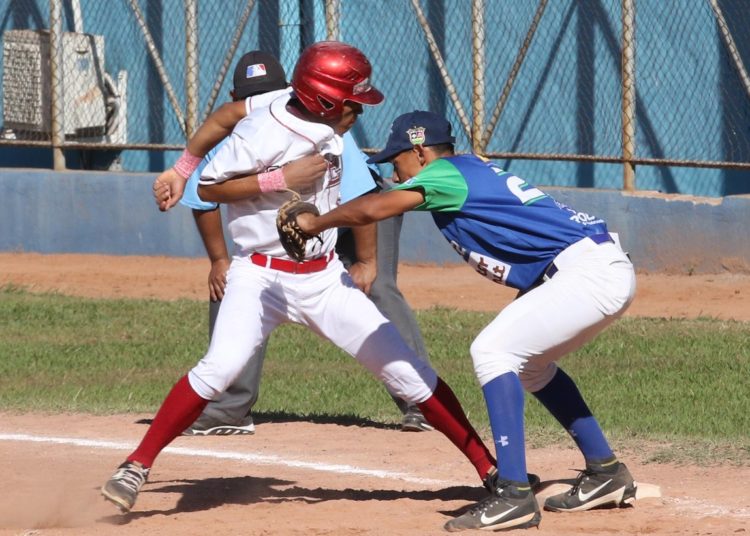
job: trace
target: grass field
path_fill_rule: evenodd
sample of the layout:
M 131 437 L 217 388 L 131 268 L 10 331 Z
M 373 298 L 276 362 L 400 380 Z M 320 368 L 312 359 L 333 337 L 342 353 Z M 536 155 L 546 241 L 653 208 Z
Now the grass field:
M 8 286 L 0 290 L 0 410 L 22 411 L 112 413 L 154 411 L 172 384 L 200 358 L 207 345 L 207 311 L 203 301 L 97 300 L 50 294 L 32 294 Z M 709 320 L 622 319 L 585 348 L 563 360 L 562 365 L 576 380 L 609 437 L 625 448 L 644 440 L 665 445 L 652 454 L 657 460 L 750 464 L 750 324 Z M 399 414 L 383 388 L 352 359 L 300 326 L 283 326 L 272 337 L 264 370 L 260 399 L 256 409 L 257 420 L 298 418 L 334 422 L 397 423 Z M 471 420 L 482 433 L 488 433 L 486 410 L 467 352 L 472 339 L 494 315 L 435 308 L 417 313 L 434 366 L 453 388 Z M 569 441 L 557 424 L 532 397 L 526 397 L 529 444 Z

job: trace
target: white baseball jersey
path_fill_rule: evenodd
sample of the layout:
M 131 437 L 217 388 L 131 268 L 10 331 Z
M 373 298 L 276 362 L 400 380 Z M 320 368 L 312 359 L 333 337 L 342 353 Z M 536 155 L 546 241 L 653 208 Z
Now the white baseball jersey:
M 290 113 L 286 108 L 290 95 L 286 89 L 266 106 L 262 106 L 263 102 L 254 99 L 250 102 L 254 108 L 236 126 L 233 132 L 203 171 L 199 182 L 204 185 L 219 183 L 238 175 L 253 174 L 275 169 L 301 157 L 316 153 L 323 154 L 330 163 L 324 177 L 307 190 L 300 192 L 303 200 L 315 204 L 321 213 L 326 213 L 338 204 L 342 167 L 343 140 L 329 126 L 304 120 Z M 228 204 L 228 228 L 236 247 L 236 255 L 246 256 L 255 252 L 274 257 L 289 258 L 280 243 L 275 222 L 279 206 L 289 199 L 291 194 L 287 192 L 269 192 L 254 197 Z M 335 247 L 338 231 L 331 229 L 321 234 L 322 243 L 313 239 L 307 243 L 307 259 L 325 255 Z

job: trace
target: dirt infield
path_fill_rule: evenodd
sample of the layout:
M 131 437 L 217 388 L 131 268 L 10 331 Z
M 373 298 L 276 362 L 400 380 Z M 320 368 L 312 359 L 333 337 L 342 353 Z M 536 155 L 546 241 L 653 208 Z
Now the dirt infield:
M 132 514 L 123 517 L 98 497 L 98 488 L 146 431 L 137 421 L 152 415 L 123 415 L 115 416 L 12 414 L 0 414 L 0 458 L 5 490 L 0 505 L 0 536 L 84 535 L 183 535 L 229 534 L 266 535 L 441 535 L 443 523 L 483 496 L 471 467 L 439 433 L 409 434 L 390 429 L 295 422 L 258 424 L 255 436 L 214 438 L 178 438 L 160 458 Z M 640 498 L 633 508 L 572 514 L 545 513 L 540 530 L 530 534 L 567 536 L 584 534 L 725 535 L 750 533 L 750 467 L 695 467 L 646 463 L 647 445 L 642 452 L 624 454 L 637 481 L 660 487 L 661 497 Z M 205 260 L 77 255 L 0 254 L 0 285 L 14 284 L 36 291 L 52 290 L 74 295 L 204 299 L 207 264 Z M 727 274 L 684 277 L 640 274 L 637 298 L 627 314 L 666 317 L 710 317 L 750 321 L 750 277 Z M 415 309 L 441 305 L 473 310 L 498 311 L 514 294 L 483 280 L 466 267 L 402 266 L 399 274 L 402 291 Z M 573 449 L 531 449 L 528 469 L 542 475 L 542 498 L 574 477 L 581 461 Z
M 113 257 L 97 255 L 53 255 L 0 253 L 0 286 L 14 284 L 37 292 L 54 291 L 66 294 L 91 297 L 137 297 L 167 299 L 187 298 L 207 299 L 207 260 L 163 257 Z M 724 319 L 750 320 L 750 274 L 723 273 L 686 276 L 654 274 L 639 274 L 636 298 L 626 314 L 632 316 L 687 318 L 702 316 Z M 402 265 L 399 270 L 399 286 L 411 305 L 417 309 L 441 306 L 480 311 L 498 311 L 515 296 L 515 292 L 478 276 L 465 265 Z

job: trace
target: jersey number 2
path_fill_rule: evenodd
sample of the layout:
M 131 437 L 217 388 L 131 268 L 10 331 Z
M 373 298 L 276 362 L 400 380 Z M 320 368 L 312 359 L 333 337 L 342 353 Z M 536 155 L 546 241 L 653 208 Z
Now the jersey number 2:
M 525 205 L 530 204 L 546 196 L 543 192 L 538 189 L 533 187 L 529 187 L 528 183 L 522 179 L 516 176 L 509 176 L 506 181 L 507 186 L 510 192 L 514 195 Z

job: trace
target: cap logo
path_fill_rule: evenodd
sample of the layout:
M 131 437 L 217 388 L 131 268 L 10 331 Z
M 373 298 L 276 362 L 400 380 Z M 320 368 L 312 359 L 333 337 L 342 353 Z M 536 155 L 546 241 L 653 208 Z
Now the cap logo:
M 418 127 L 414 127 L 406 131 L 409 138 L 410 143 L 413 145 L 422 145 L 425 143 L 426 139 L 425 127 Z
M 357 95 L 365 93 L 372 89 L 369 78 L 367 78 L 354 85 L 352 92 L 353 95 Z
M 266 67 L 263 63 L 258 64 L 248 65 L 246 69 L 246 79 L 254 78 L 267 75 Z

